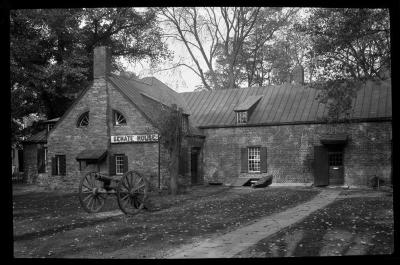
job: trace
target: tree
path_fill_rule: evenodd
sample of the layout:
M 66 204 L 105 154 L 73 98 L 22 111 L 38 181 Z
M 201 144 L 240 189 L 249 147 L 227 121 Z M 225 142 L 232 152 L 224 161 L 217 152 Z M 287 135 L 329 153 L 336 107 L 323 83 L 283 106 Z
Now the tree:
M 320 90 L 318 98 L 320 102 L 328 104 L 328 122 L 344 119 L 348 116 L 357 91 L 366 80 L 387 79 L 390 68 L 390 39 L 389 16 L 388 10 L 384 9 L 313 9 L 307 23 L 299 28 L 311 38 L 315 61 L 314 67 L 317 81 L 313 86 Z
M 15 10 L 10 13 L 10 71 L 12 114 L 12 135 L 20 135 L 20 128 L 17 124 L 25 116 L 31 113 L 43 113 L 49 119 L 61 116 L 69 106 L 77 93 L 87 86 L 92 79 L 92 51 L 95 46 L 104 45 L 111 47 L 113 54 L 113 67 L 117 70 L 123 70 L 122 65 L 118 63 L 118 58 L 122 56 L 132 61 L 148 59 L 156 63 L 166 58 L 170 55 L 161 38 L 161 30 L 156 23 L 156 11 L 151 8 L 141 11 L 131 8 L 100 8 L 98 9 L 79 9 Z
M 326 79 L 349 78 L 361 80 L 372 79 L 380 79 L 384 78 L 383 72 L 390 69 L 390 39 L 389 16 L 388 10 L 384 9 L 313 9 L 307 23 L 302 29 L 312 38 L 312 46 L 320 66 L 321 72 L 319 78 Z
M 181 154 L 181 149 L 182 139 L 184 135 L 182 128 L 182 110 L 178 109 L 176 105 L 169 107 L 159 104 L 160 110 L 156 125 L 159 132 L 161 142 L 164 147 L 168 152 L 169 156 L 169 163 L 168 167 L 169 175 L 169 187 L 172 194 L 176 196 L 178 189 L 178 184 L 179 166 Z

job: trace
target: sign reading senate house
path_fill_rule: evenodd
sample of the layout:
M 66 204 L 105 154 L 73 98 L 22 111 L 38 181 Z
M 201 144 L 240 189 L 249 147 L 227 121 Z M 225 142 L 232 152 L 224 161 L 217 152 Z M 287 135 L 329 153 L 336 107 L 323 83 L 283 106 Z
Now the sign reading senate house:
M 158 134 L 147 134 L 145 135 L 125 135 L 111 136 L 111 143 L 118 143 L 137 142 L 157 142 L 158 140 Z

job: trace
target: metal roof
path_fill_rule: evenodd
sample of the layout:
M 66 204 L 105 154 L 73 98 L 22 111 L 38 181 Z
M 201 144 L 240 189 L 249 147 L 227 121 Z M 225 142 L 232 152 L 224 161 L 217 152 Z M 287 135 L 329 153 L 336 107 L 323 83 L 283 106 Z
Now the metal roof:
M 180 108 L 182 108 L 185 114 L 190 114 L 190 111 L 182 96 L 157 79 L 153 77 L 144 78 L 139 80 L 115 75 L 110 75 L 109 78 L 112 83 L 121 91 L 150 121 L 157 123 L 160 112 L 162 109 L 160 104 L 171 107 L 174 103 Z M 190 125 L 189 129 L 192 135 L 202 135 L 202 133 L 196 128 Z M 189 116 L 189 124 L 193 124 L 192 116 Z
M 76 160 L 101 160 L 106 157 L 107 151 L 106 149 L 105 149 L 87 149 L 82 151 L 77 155 Z
M 46 131 L 48 131 L 45 129 L 33 135 L 23 142 L 28 143 L 46 143 L 47 141 L 47 135 Z
M 240 103 L 239 104 L 239 105 L 234 108 L 234 111 L 246 111 L 248 110 L 256 104 L 262 97 L 262 95 L 258 95 L 254 96 L 250 96 L 245 99 L 244 102 Z
M 196 126 L 228 126 L 235 125 L 235 106 L 241 106 L 242 102 L 246 102 L 246 99 L 255 96 L 263 96 L 254 109 L 248 121 L 248 125 L 265 124 L 274 123 L 272 124 L 298 122 L 316 122 L 327 116 L 327 108 L 326 104 L 320 103 L 316 98 L 318 91 L 315 89 L 297 84 L 281 84 L 283 85 L 216 90 L 211 91 L 189 92 L 181 93 L 189 108 L 192 114 L 191 116 Z M 387 118 L 392 116 L 391 95 L 391 80 L 373 82 L 369 81 L 358 90 L 356 98 L 353 103 L 350 119 L 380 118 Z

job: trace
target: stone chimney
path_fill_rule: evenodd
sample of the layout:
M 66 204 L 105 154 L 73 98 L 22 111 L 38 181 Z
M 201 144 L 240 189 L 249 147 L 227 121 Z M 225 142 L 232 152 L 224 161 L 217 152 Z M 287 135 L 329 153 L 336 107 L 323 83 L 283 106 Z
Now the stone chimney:
M 293 77 L 293 82 L 297 84 L 304 84 L 304 70 L 302 66 L 300 65 L 296 65 L 298 66 L 295 66 L 292 73 Z
M 93 57 L 94 55 L 93 62 L 93 75 L 94 79 L 99 78 L 103 78 L 110 73 L 111 59 L 111 53 L 109 48 L 105 46 L 99 46 L 94 48 Z

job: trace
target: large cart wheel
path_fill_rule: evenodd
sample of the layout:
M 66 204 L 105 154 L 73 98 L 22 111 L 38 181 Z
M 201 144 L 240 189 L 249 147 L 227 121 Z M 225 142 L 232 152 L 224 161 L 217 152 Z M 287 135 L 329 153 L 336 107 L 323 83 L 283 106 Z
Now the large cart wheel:
M 117 190 L 117 198 L 119 207 L 125 214 L 132 215 L 136 214 L 144 207 L 145 201 L 147 197 L 147 185 L 142 175 L 135 171 L 130 171 L 126 173 L 121 179 L 118 185 Z
M 94 213 L 100 211 L 104 205 L 107 197 L 107 194 L 103 187 L 103 182 L 98 179 L 98 173 L 94 172 L 90 172 L 83 177 L 80 182 L 79 189 L 79 198 L 82 208 L 86 211 L 90 213 Z

